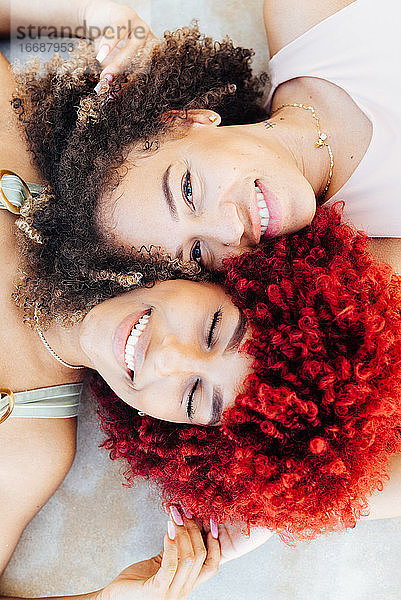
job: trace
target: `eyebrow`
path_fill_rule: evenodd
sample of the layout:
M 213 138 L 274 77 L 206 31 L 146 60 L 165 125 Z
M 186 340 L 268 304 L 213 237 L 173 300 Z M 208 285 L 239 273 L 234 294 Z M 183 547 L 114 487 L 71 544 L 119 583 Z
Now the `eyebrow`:
M 172 165 L 170 164 L 166 170 L 163 176 L 162 183 L 163 192 L 165 197 L 165 200 L 173 220 L 178 221 L 178 215 L 176 206 L 171 190 L 169 180 L 169 176 Z
M 182 261 L 183 259 L 183 247 L 181 244 L 177 249 L 175 253 L 174 258 L 179 260 Z
M 222 391 L 220 387 L 216 386 L 213 390 L 212 405 L 212 414 L 210 420 L 206 424 L 206 426 L 213 426 L 218 424 L 221 420 L 222 415 L 223 397 Z
M 247 325 L 247 321 L 245 316 L 242 311 L 239 311 L 239 316 L 237 325 L 229 342 L 228 343 L 225 351 L 232 351 L 237 349 L 241 342 L 245 334 Z
M 169 176 L 172 165 L 171 163 L 166 170 L 163 176 L 162 183 L 162 187 L 165 199 L 167 205 L 171 215 L 174 221 L 179 221 L 176 204 L 173 197 L 170 186 L 169 181 Z M 176 250 L 174 258 L 183 261 L 183 247 L 181 244 Z
M 222 418 L 223 396 L 220 386 L 216 386 L 213 390 L 212 403 L 212 415 L 206 426 L 213 426 L 219 424 Z M 231 338 L 228 343 L 225 351 L 232 351 L 238 348 L 246 332 L 247 322 L 246 318 L 242 311 L 239 312 L 238 322 Z

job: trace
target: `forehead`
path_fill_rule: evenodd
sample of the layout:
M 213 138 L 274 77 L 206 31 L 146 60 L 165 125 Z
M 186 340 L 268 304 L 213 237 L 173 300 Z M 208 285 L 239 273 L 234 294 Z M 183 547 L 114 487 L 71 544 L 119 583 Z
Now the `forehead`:
M 131 148 L 126 160 L 120 169 L 121 183 L 129 177 L 141 179 L 144 172 L 160 173 L 165 170 L 172 161 L 189 159 L 191 157 L 209 156 L 211 138 L 215 136 L 218 128 L 206 127 L 199 127 L 195 125 L 191 127 L 171 127 L 160 139 L 150 140 L 139 146 L 137 145 Z
M 231 301 L 223 287 L 217 284 L 209 282 L 199 282 L 181 279 L 157 282 L 153 288 L 148 288 L 148 292 L 151 296 L 153 290 L 153 293 L 161 297 L 168 298 L 173 301 L 179 299 L 193 299 L 203 301 L 208 300 Z
M 187 157 L 188 153 L 188 146 L 185 136 L 176 139 L 164 138 L 160 142 L 156 140 L 152 142 L 148 151 L 143 148 L 133 147 L 129 152 L 125 161 L 118 169 L 117 183 L 112 189 L 108 189 L 99 200 L 98 221 L 108 227 L 113 221 L 113 216 L 121 210 L 125 211 L 130 207 L 139 210 L 154 197 L 161 197 L 163 175 L 171 164 Z

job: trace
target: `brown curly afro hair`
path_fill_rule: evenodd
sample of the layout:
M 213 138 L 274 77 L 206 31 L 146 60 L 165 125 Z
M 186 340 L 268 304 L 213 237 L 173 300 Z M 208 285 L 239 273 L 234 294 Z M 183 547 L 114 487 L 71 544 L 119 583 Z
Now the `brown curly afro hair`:
M 43 315 L 77 316 L 102 300 L 125 289 L 119 285 L 91 276 L 100 269 L 121 273 L 142 270 L 144 285 L 155 279 L 180 276 L 180 264 L 160 257 L 155 261 L 146 252 L 143 258 L 116 251 L 107 244 L 95 217 L 99 198 L 118 185 L 122 167 L 129 151 L 136 149 L 140 155 L 156 151 L 162 138 L 176 131 L 174 113 L 167 119 L 168 111 L 185 111 L 192 108 L 205 108 L 219 111 L 224 125 L 258 122 L 266 116 L 261 102 L 267 78 L 266 74 L 254 76 L 251 69 L 252 50 L 234 46 L 229 37 L 218 43 L 200 33 L 196 22 L 173 32 L 165 32 L 164 37 L 137 56 L 130 70 L 116 77 L 106 95 L 97 96 L 94 91 L 101 68 L 95 60 L 93 50 L 81 48 L 68 62 L 56 56 L 40 69 L 37 62 L 16 73 L 18 88 L 13 104 L 25 129 L 27 140 L 35 162 L 49 185 L 45 201 L 33 207 L 32 224 L 45 241 L 41 247 L 27 239 L 23 245 L 25 279 L 18 289 L 15 300 L 25 308 L 28 321 L 32 316 L 32 307 L 38 302 Z M 182 268 L 183 275 L 194 276 L 194 267 Z
M 390 455 L 401 451 L 401 280 L 386 266 L 375 263 L 367 251 L 367 238 L 343 224 L 334 212 L 320 208 L 312 224 L 295 235 L 278 238 L 270 245 L 264 244 L 256 251 L 228 261 L 225 285 L 234 303 L 246 314 L 252 335 L 242 348 L 254 358 L 253 372 L 244 382 L 245 388 L 223 415 L 223 424 L 215 428 L 171 424 L 138 414 L 118 399 L 99 378 L 95 381 L 94 388 L 100 403 L 100 416 L 107 439 L 104 444 L 113 459 L 125 459 L 129 464 L 127 479 L 140 475 L 159 481 L 166 501 L 180 502 L 196 515 L 205 519 L 213 517 L 218 521 L 243 521 L 249 525 L 266 526 L 285 538 L 311 538 L 317 534 L 352 525 L 366 509 L 366 498 L 376 489 L 382 488 Z

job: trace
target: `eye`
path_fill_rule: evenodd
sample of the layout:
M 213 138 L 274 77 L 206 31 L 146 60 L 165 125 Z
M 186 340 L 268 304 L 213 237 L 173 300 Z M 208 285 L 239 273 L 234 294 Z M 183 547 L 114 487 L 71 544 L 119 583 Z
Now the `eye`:
M 202 261 L 202 252 L 199 241 L 197 241 L 192 248 L 190 256 L 191 260 L 195 261 L 200 264 Z
M 188 396 L 187 407 L 187 414 L 189 419 L 191 419 L 192 418 L 194 413 L 193 408 L 193 400 L 195 392 L 200 382 L 200 379 L 198 378 L 192 388 Z
M 191 180 L 190 172 L 187 170 L 183 178 L 182 183 L 182 192 L 185 200 L 192 210 L 196 211 L 195 206 L 193 200 L 193 194 Z
M 222 316 L 222 308 L 221 308 L 215 313 L 214 313 L 211 325 L 209 331 L 207 339 L 207 346 L 209 350 L 212 346 L 215 340 L 216 336 L 216 332 L 218 324 L 221 322 Z

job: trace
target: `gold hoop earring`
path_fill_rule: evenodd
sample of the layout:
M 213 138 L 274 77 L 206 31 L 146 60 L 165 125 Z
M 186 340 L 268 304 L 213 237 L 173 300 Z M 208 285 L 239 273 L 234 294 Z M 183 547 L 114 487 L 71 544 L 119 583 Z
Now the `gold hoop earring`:
M 0 424 L 4 422 L 11 414 L 14 408 L 15 404 L 15 398 L 13 393 L 10 389 L 6 388 L 2 389 L 0 389 L 0 401 L 3 400 L 3 397 L 8 397 L 8 406 L 5 412 L 0 418 Z

